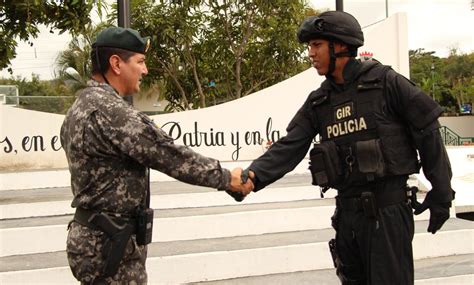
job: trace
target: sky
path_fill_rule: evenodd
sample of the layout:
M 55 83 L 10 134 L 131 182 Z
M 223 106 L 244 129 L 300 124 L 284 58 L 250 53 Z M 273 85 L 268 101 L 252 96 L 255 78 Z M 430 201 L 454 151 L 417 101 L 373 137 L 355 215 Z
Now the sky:
M 427 51 L 436 51 L 435 55 L 442 57 L 448 56 L 450 49 L 456 48 L 463 53 L 469 53 L 474 51 L 474 0 L 348 0 L 344 0 L 343 5 L 344 11 L 353 14 L 358 20 L 362 27 L 370 25 L 386 18 L 386 3 L 388 3 L 388 16 L 402 11 L 407 14 L 408 28 L 408 45 L 409 49 L 423 48 Z M 48 80 L 54 78 L 54 62 L 60 51 L 66 49 L 71 37 L 67 34 L 50 33 L 48 28 L 42 27 L 39 37 L 33 40 L 33 47 L 23 42 L 19 42 L 17 49 L 17 58 L 12 61 L 13 76 L 21 76 L 31 80 L 31 73 L 38 74 L 41 80 Z M 307 0 L 314 8 L 335 10 L 335 0 Z M 0 72 L 0 77 L 9 78 L 10 74 L 5 69 Z

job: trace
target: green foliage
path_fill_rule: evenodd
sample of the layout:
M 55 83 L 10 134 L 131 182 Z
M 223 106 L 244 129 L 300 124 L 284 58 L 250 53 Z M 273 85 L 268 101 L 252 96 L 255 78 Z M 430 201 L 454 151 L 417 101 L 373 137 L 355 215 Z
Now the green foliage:
M 37 27 L 41 24 L 45 25 L 49 28 L 59 30 L 60 33 L 67 31 L 74 35 L 81 32 L 91 23 L 90 14 L 93 7 L 97 7 L 100 15 L 103 4 L 102 0 L 68 1 L 41 0 L 0 0 L 0 37 L 4 43 L 0 47 L 0 69 L 8 67 L 11 61 L 16 55 L 17 39 L 23 41 L 27 41 L 32 45 L 30 39 L 37 37 L 39 31 Z
M 444 76 L 452 95 L 456 100 L 458 107 L 460 108 L 462 104 L 469 102 L 474 104 L 474 53 L 468 54 L 458 54 L 458 50 L 452 50 L 448 58 L 445 59 L 443 63 Z
M 465 103 L 474 103 L 474 53 L 466 54 L 460 54 L 457 50 L 453 49 L 447 58 L 441 58 L 434 56 L 434 52 L 427 52 L 423 49 L 409 50 L 410 68 L 410 76 L 413 81 L 419 85 L 424 92 L 436 100 L 445 108 L 446 112 L 451 114 L 458 113 L 461 105 Z
M 245 1 L 214 1 L 210 0 L 166 1 L 133 0 L 131 4 L 132 20 L 131 26 L 140 31 L 142 35 L 152 36 L 153 41 L 152 49 L 147 55 L 147 64 L 149 68 L 149 74 L 145 79 L 147 83 L 162 81 L 162 91 L 174 110 L 179 110 L 204 107 L 244 96 L 277 83 L 307 68 L 301 56 L 305 47 L 297 42 L 295 33 L 301 20 L 310 10 L 304 1 L 290 1 L 286 0 L 264 1 L 259 0 Z
M 73 37 L 72 41 L 68 44 L 68 48 L 60 53 L 56 59 L 55 66 L 55 73 L 57 78 L 65 81 L 75 90 L 79 89 L 85 86 L 86 81 L 92 76 L 92 67 L 90 54 L 92 49 L 92 44 L 100 31 L 110 25 L 107 23 L 102 23 L 96 26 L 91 25 L 85 28 L 85 30 L 79 35 Z M 65 71 L 71 68 L 78 72 L 79 76 L 81 78 L 80 82 L 74 79 Z
M 305 0 L 275 0 L 271 1 L 257 0 L 242 1 L 238 0 L 158 0 L 131 0 L 132 26 L 144 35 L 152 36 L 153 43 L 152 50 L 146 55 L 150 75 L 144 78 L 150 89 L 159 88 L 161 93 L 170 103 L 168 110 L 183 110 L 208 106 L 238 98 L 275 84 L 307 68 L 307 59 L 304 51 L 305 47 L 297 42 L 295 32 L 304 16 L 316 14 L 320 11 L 309 8 Z M 79 86 L 71 86 L 64 84 L 66 68 L 71 67 L 78 71 L 80 76 L 85 79 L 90 76 L 90 48 L 96 33 L 104 27 L 91 27 L 90 14 L 93 8 L 98 7 L 99 16 L 106 2 L 102 0 L 65 1 L 43 0 L 0 0 L 0 69 L 8 66 L 15 55 L 18 40 L 29 41 L 38 35 L 38 26 L 42 24 L 62 32 L 69 31 L 74 37 L 68 48 L 58 56 L 56 73 L 60 79 L 55 81 L 40 81 L 36 75 L 30 83 L 21 78 L 0 80 L 0 84 L 19 85 L 20 95 L 47 96 L 70 96 Z M 458 110 L 461 104 L 474 101 L 474 54 L 460 54 L 455 48 L 447 58 L 438 58 L 433 52 L 419 49 L 409 51 L 411 79 L 419 85 L 427 95 L 438 101 L 447 111 Z M 51 103 L 55 100 L 37 99 L 37 104 L 26 98 L 21 100 L 21 106 L 40 110 L 64 113 L 69 103 Z M 116 20 L 116 11 L 110 14 L 109 22 Z
M 0 79 L 0 85 L 15 85 L 18 87 L 20 99 L 19 102 L 20 103 L 19 107 L 31 110 L 62 114 L 65 114 L 74 101 L 74 92 L 60 80 L 45 81 L 41 81 L 38 76 L 33 74 L 31 82 L 23 78 Z

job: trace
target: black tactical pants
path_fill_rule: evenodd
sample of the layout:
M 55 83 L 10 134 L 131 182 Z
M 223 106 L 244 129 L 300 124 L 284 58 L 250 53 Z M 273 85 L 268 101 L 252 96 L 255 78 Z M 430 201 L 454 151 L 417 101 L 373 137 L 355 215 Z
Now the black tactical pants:
M 378 210 L 378 215 L 375 219 L 366 217 L 363 211 L 350 211 L 338 209 L 338 219 L 335 225 L 337 229 L 336 236 L 336 245 L 342 265 L 340 269 L 348 280 L 344 285 L 366 284 L 379 285 L 401 284 L 405 285 L 414 284 L 414 269 L 413 262 L 412 241 L 414 234 L 414 221 L 411 207 L 405 203 L 399 203 Z

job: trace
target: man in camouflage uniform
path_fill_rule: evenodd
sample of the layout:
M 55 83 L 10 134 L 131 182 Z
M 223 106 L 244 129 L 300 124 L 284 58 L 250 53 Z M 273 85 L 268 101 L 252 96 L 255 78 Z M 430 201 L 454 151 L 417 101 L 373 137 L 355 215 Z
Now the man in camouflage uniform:
M 61 130 L 61 141 L 67 156 L 71 178 L 71 185 L 74 196 L 72 207 L 76 208 L 75 219 L 70 223 L 67 241 L 67 253 L 69 264 L 74 276 L 83 284 L 147 284 L 147 275 L 145 267 L 147 249 L 146 245 L 139 245 L 135 234 L 137 213 L 140 209 L 147 208 L 149 200 L 148 168 L 153 168 L 181 181 L 193 184 L 246 194 L 254 188 L 251 180 L 242 185 L 240 177 L 242 169 L 235 169 L 231 172 L 221 167 L 219 161 L 201 155 L 184 146 L 174 144 L 172 139 L 146 116 L 135 109 L 124 100 L 123 96 L 138 93 L 141 77 L 147 74 L 145 54 L 149 46 L 149 39 L 140 36 L 136 30 L 112 27 L 102 31 L 98 36 L 92 50 L 93 75 L 86 88 L 78 93 L 77 99 L 65 117 Z M 124 235 L 126 240 L 122 248 L 117 249 L 116 245 Z M 115 261 L 116 267 L 111 271 L 105 268 Z

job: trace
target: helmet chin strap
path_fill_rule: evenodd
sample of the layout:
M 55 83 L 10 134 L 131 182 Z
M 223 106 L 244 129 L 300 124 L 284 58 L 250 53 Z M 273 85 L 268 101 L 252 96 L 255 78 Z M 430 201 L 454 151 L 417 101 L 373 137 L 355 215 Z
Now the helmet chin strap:
M 328 71 L 326 76 L 331 78 L 333 77 L 333 73 L 335 70 L 336 61 L 337 57 L 349 57 L 353 56 L 353 53 L 349 51 L 344 51 L 336 53 L 335 52 L 334 46 L 334 42 L 330 41 L 328 45 L 329 47 L 329 53 L 330 61 Z
M 335 69 L 336 59 L 337 56 L 336 56 L 334 48 L 334 44 L 331 40 L 329 43 L 329 53 L 330 61 L 328 70 L 327 75 L 327 76 L 332 77 L 334 76 L 332 75 Z

